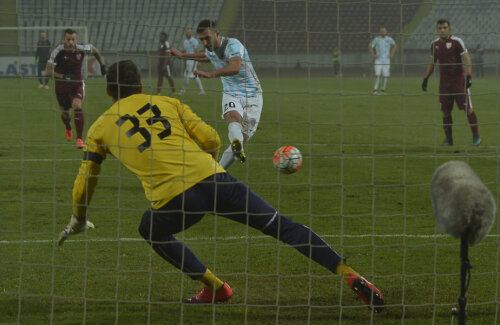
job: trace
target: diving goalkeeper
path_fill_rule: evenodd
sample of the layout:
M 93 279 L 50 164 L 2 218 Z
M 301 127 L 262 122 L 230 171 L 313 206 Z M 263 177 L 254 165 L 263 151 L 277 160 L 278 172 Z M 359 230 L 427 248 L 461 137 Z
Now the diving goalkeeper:
M 384 298 L 378 289 L 346 264 L 342 257 L 310 229 L 283 216 L 262 198 L 225 171 L 216 160 L 221 143 L 217 132 L 197 116 L 188 106 L 173 98 L 143 94 L 139 69 L 132 61 L 120 61 L 112 65 L 107 72 L 107 93 L 113 98 L 114 104 L 98 118 L 89 130 L 84 150 L 83 160 L 73 187 L 73 213 L 69 223 L 59 236 L 59 246 L 69 237 L 94 226 L 87 219 L 87 208 L 96 186 L 101 164 L 108 154 L 115 157 L 141 180 L 146 196 L 151 202 L 151 208 L 144 212 L 139 228 L 140 234 L 162 258 L 192 278 L 203 282 L 203 288 L 199 293 L 187 299 L 188 303 L 211 303 L 225 301 L 234 294 L 230 286 L 215 275 L 203 264 L 189 247 L 177 239 L 174 235 L 192 226 L 202 219 L 207 212 L 253 227 L 296 248 L 299 252 L 337 274 L 342 275 L 348 284 L 368 306 L 378 312 L 383 308 Z

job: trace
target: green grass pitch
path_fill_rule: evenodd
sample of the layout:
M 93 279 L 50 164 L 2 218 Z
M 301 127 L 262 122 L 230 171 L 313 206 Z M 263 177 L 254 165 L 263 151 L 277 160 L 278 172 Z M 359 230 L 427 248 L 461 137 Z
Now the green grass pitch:
M 437 77 L 430 80 L 428 93 L 422 93 L 419 78 L 390 78 L 387 96 L 370 96 L 371 80 L 348 78 L 263 78 L 264 106 L 259 129 L 248 145 L 248 161 L 245 165 L 235 163 L 229 171 L 256 191 L 283 213 L 315 230 L 348 260 L 349 264 L 378 286 L 385 296 L 387 307 L 380 315 L 372 314 L 341 280 L 305 258 L 293 249 L 242 225 L 211 215 L 180 235 L 211 269 L 234 288 L 234 297 L 221 305 L 193 306 L 180 303 L 199 290 L 199 285 L 159 258 L 139 236 L 137 229 L 143 212 L 148 206 L 139 182 L 111 156 L 103 164 L 101 176 L 89 213 L 97 229 L 72 238 L 59 248 L 55 241 L 71 215 L 71 189 L 82 156 L 73 143 L 66 142 L 53 90 L 38 89 L 35 79 L 0 79 L 1 115 L 0 152 L 0 257 L 0 324 L 212 324 L 449 324 L 459 293 L 459 241 L 436 231 L 429 193 L 430 180 L 436 167 L 450 159 L 466 160 L 499 199 L 500 96 L 498 79 L 474 79 L 472 100 L 478 116 L 483 144 L 476 148 L 471 145 L 471 134 L 463 111 L 453 110 L 455 147 L 440 147 L 443 137 L 437 93 Z M 470 249 L 472 277 L 468 294 L 469 322 L 476 324 L 499 323 L 499 222 L 480 245 Z M 219 80 L 204 80 L 207 96 L 196 96 L 196 89 L 190 89 L 182 100 L 220 132 L 224 149 L 228 144 L 226 123 L 220 118 L 221 86 Z M 86 128 L 112 103 L 105 93 L 103 79 L 90 79 L 87 85 L 84 106 Z M 301 170 L 292 175 L 279 174 L 272 166 L 272 152 L 285 143 L 301 149 L 304 160 Z M 156 80 L 144 80 L 145 92 L 150 93 Z M 168 94 L 168 86 L 164 85 L 163 94 Z

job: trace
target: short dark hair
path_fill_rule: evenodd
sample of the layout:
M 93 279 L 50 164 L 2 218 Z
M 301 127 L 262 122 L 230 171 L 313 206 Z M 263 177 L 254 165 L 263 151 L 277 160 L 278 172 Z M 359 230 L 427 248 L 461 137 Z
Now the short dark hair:
M 216 22 L 212 20 L 208 19 L 204 19 L 206 20 L 203 20 L 198 24 L 197 31 L 198 34 L 202 33 L 208 28 L 215 29 L 216 27 Z
M 446 19 L 440 19 L 437 21 L 437 25 L 442 25 L 446 23 L 447 23 L 450 28 L 451 26 L 450 22 Z
M 168 34 L 166 32 L 162 32 L 161 31 L 160 36 L 163 36 L 164 34 L 165 38 L 168 38 Z
M 106 74 L 107 86 L 112 97 L 116 100 L 127 97 L 131 95 L 140 93 L 141 85 L 141 75 L 138 67 L 132 60 L 123 60 L 114 63 L 110 66 Z
M 76 34 L 78 33 L 74 30 L 70 28 L 66 29 L 65 28 L 64 35 L 67 34 L 71 34 L 69 35 Z

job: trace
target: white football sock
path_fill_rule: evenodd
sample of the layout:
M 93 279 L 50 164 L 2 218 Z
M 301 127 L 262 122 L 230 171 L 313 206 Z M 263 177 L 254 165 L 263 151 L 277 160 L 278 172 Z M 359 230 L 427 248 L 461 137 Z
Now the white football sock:
M 225 150 L 219 162 L 220 165 L 225 169 L 226 169 L 234 162 L 235 158 L 234 154 L 231 148 L 231 144 L 234 139 L 239 139 L 242 145 L 243 145 L 243 141 L 242 126 L 240 123 L 236 122 L 232 122 L 228 124 L 228 136 L 230 143 L 229 147 Z
M 228 124 L 228 137 L 231 144 L 234 139 L 239 139 L 242 145 L 243 145 L 243 141 L 244 139 L 242 131 L 242 125 L 238 122 L 232 122 Z
M 374 86 L 374 90 L 375 92 L 378 88 L 380 77 L 381 76 L 376 76 L 376 81 Z
M 386 91 L 385 90 L 388 77 L 387 79 L 387 77 L 383 77 L 382 90 Z
M 194 78 L 194 80 L 199 89 L 199 91 L 200 93 L 204 93 L 204 91 L 200 78 Z

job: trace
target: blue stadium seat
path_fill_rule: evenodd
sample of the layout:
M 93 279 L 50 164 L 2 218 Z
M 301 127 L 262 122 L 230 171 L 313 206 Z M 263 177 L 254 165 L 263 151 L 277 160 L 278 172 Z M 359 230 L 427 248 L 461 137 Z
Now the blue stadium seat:
M 80 25 L 87 26 L 90 42 L 104 52 L 111 51 L 136 52 L 148 53 L 157 51 L 159 32 L 166 31 L 169 35 L 169 40 L 175 47 L 182 47 L 185 27 L 195 27 L 201 19 L 208 18 L 218 20 L 223 4 L 223 0 L 209 1 L 185 0 L 181 2 L 175 1 L 150 0 L 145 3 L 133 0 L 121 0 L 118 6 L 114 1 L 91 0 L 75 1 L 51 0 L 49 7 L 47 1 L 37 0 L 18 0 L 18 26 L 59 26 Z M 38 39 L 38 31 L 23 31 L 20 35 L 21 48 L 29 52 L 34 52 L 34 45 Z M 49 32 L 49 37 L 53 43 L 60 43 L 60 32 Z M 58 39 L 52 38 L 56 34 Z

